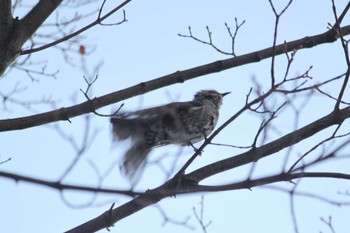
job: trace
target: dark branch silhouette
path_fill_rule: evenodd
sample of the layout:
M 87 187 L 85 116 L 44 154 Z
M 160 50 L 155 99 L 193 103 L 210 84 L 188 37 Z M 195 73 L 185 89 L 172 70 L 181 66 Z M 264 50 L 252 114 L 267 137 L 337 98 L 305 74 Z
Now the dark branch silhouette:
M 0 131 L 19 130 L 50 123 L 58 121 L 67 121 L 71 118 L 88 113 L 92 112 L 99 108 L 139 95 L 167 86 L 178 83 L 182 83 L 191 79 L 212 73 L 218 72 L 246 64 L 260 61 L 264 59 L 272 57 L 275 52 L 275 55 L 280 55 L 290 51 L 313 47 L 325 43 L 332 43 L 338 38 L 337 34 L 332 29 L 324 33 L 281 44 L 275 47 L 275 49 L 269 48 L 247 54 L 224 60 L 221 60 L 182 71 L 178 71 L 174 73 L 132 86 L 128 88 L 118 91 L 69 107 L 63 107 L 57 110 L 52 111 L 31 116 L 5 120 L 0 120 Z M 343 35 L 350 34 L 350 26 L 346 26 L 341 28 Z

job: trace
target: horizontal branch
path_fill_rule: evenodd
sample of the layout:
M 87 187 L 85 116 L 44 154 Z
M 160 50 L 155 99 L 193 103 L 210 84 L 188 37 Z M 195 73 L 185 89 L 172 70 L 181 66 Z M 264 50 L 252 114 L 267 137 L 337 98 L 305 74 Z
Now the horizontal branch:
M 277 175 L 271 176 L 253 180 L 247 180 L 240 182 L 224 185 L 211 186 L 203 185 L 199 185 L 194 188 L 196 192 L 210 192 L 225 191 L 241 189 L 251 189 L 249 188 L 265 185 L 283 181 L 291 181 L 295 179 L 304 178 L 326 178 L 343 179 L 350 180 L 350 174 L 339 173 L 329 172 L 301 172 L 299 173 L 284 173 Z
M 63 190 L 84 191 L 96 193 L 119 194 L 133 197 L 143 193 L 127 190 L 121 190 L 102 188 L 97 188 L 85 186 L 63 184 L 59 182 L 54 182 L 41 179 L 34 178 L 13 173 L 5 172 L 0 171 L 0 177 L 8 178 L 13 180 L 17 182 L 20 181 L 47 187 L 62 191 Z
M 162 199 L 180 194 L 195 193 L 193 192 L 234 190 L 241 189 L 248 189 L 259 186 L 284 181 L 289 181 L 300 178 L 333 178 L 350 180 L 350 174 L 323 172 L 301 172 L 293 174 L 286 173 L 254 180 L 248 180 L 231 184 L 219 186 L 204 186 L 192 183 L 180 183 L 174 179 L 155 189 L 150 190 L 143 194 L 117 208 L 109 210 L 97 217 L 89 221 L 66 232 L 67 233 L 77 233 L 94 232 L 111 226 L 118 221 L 129 216 L 142 209 L 158 202 Z
M 178 83 L 182 83 L 188 80 L 205 75 L 221 71 L 250 63 L 257 62 L 270 57 L 273 55 L 273 48 L 272 47 L 236 57 L 218 61 L 188 69 L 183 71 L 179 71 L 150 81 L 141 83 L 125 89 L 118 91 L 72 106 L 30 116 L 4 120 L 0 120 L 0 132 L 2 131 L 19 130 L 54 122 L 65 120 L 81 115 L 92 112 L 99 108 L 142 94 L 167 86 Z M 281 44 L 275 47 L 275 55 L 280 55 L 290 51 L 307 48 L 310 48 L 320 44 L 333 42 L 338 38 L 336 33 L 332 29 L 324 33 Z M 350 25 L 341 28 L 343 35 L 350 34 Z
M 155 189 L 142 193 L 132 192 L 134 191 L 93 188 L 84 186 L 68 185 L 32 178 L 4 172 L 0 172 L 0 176 L 12 179 L 16 181 L 23 181 L 45 186 L 59 190 L 71 190 L 92 192 L 121 194 L 131 196 L 140 195 L 131 201 L 113 210 L 107 211 L 98 217 L 67 232 L 93 232 L 110 226 L 114 223 L 148 206 L 156 203 L 163 198 L 183 194 L 199 192 L 207 192 L 222 191 L 242 189 L 248 189 L 259 186 L 284 181 L 289 181 L 300 178 L 334 178 L 350 180 L 350 174 L 326 172 L 304 172 L 291 174 L 285 173 L 253 180 L 247 180 L 240 182 L 225 185 L 211 186 L 200 185 L 192 183 L 179 185 L 177 181 L 173 180 Z

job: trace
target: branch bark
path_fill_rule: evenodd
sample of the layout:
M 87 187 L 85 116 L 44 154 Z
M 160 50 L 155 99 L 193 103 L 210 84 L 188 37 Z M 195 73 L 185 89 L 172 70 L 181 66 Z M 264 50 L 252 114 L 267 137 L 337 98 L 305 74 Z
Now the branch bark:
M 136 192 L 129 190 L 122 190 L 103 188 L 98 188 L 85 186 L 75 185 L 64 184 L 60 182 L 48 181 L 49 180 L 39 179 L 35 178 L 21 175 L 14 173 L 12 173 L 0 171 L 0 177 L 11 179 L 17 182 L 20 181 L 29 183 L 39 185 L 50 188 L 55 189 L 60 191 L 65 190 L 83 191 L 96 193 L 100 193 L 119 194 L 134 197 L 140 194 L 142 194 L 138 192 Z
M 21 20 L 17 19 L 13 20 L 8 8 L 12 6 L 10 1 L 3 0 L 0 5 L 3 6 L 7 9 L 2 12 L 1 20 L 5 19 L 6 21 L 10 23 L 6 28 L 0 28 L 7 31 L 0 37 L 0 78 L 7 68 L 20 54 L 20 50 L 23 45 L 35 32 L 49 16 L 59 5 L 63 1 L 61 0 L 39 1 L 29 13 Z M 3 11 L 3 8 L 0 9 Z
M 139 95 L 167 86 L 178 83 L 182 83 L 188 80 L 205 75 L 218 72 L 246 64 L 257 62 L 270 57 L 273 56 L 273 48 L 272 47 L 236 57 L 217 61 L 182 71 L 178 71 L 174 73 L 157 78 L 150 81 L 141 83 L 125 89 L 118 91 L 75 105 L 69 107 L 30 116 L 4 120 L 0 120 L 0 132 L 5 131 L 24 129 L 45 124 L 63 120 L 68 120 L 71 118 L 88 113 L 94 112 L 97 109 Z M 323 33 L 281 44 L 274 48 L 275 55 L 280 55 L 290 51 L 313 47 L 325 43 L 331 43 L 338 39 L 338 34 L 332 29 Z M 350 34 L 350 25 L 340 28 L 344 36 Z
M 264 145 L 258 148 L 255 148 L 239 155 L 223 160 L 216 162 L 201 168 L 189 174 L 188 175 L 190 179 L 198 183 L 198 182 L 215 174 L 225 171 L 247 164 L 251 162 L 256 161 L 269 155 L 277 152 L 285 148 L 287 148 L 331 126 L 342 123 L 346 119 L 350 118 L 350 107 L 347 107 L 341 110 L 333 112 L 324 117 L 288 134 L 282 137 Z
M 62 0 L 53 0 L 49 1 L 39 1 L 29 13 L 21 20 L 20 19 L 18 30 L 16 30 L 16 34 L 20 36 L 20 37 L 17 42 L 21 44 L 21 45 L 31 37 L 43 23 L 52 13 L 57 7 L 61 4 Z
M 12 17 L 11 0 L 0 0 L 0 10 L 1 8 L 0 15 L 0 44 L 6 38 L 9 32 L 9 28 L 11 28 L 12 27 L 13 19 Z
M 350 174 L 317 172 L 317 173 L 302 172 L 298 173 L 285 173 L 253 180 L 247 180 L 226 185 L 209 186 L 205 185 L 199 185 L 199 182 L 206 178 L 220 173 L 255 161 L 275 153 L 308 138 L 325 129 L 334 125 L 339 124 L 350 117 L 350 106 L 343 109 L 329 114 L 295 131 L 262 146 L 236 156 L 210 164 L 197 170 L 185 175 L 176 176 L 164 184 L 154 189 L 140 195 L 129 202 L 119 207 L 107 211 L 101 215 L 67 232 L 94 232 L 104 228 L 108 228 L 118 221 L 146 207 L 156 203 L 165 198 L 180 194 L 211 191 L 209 192 L 217 191 L 243 189 L 269 184 L 282 181 L 289 181 L 295 179 L 307 177 L 320 178 L 327 178 L 350 179 Z M 138 194 L 140 193 L 119 190 L 97 189 L 86 187 L 76 187 L 69 185 L 58 185 L 54 182 L 49 182 L 2 172 L 0 172 L 0 176 L 23 181 L 35 183 L 57 189 L 70 189 L 95 192 L 97 191 L 130 195 Z
M 244 189 L 248 189 L 259 186 L 284 181 L 289 181 L 301 178 L 329 178 L 350 180 L 350 174 L 326 172 L 302 172 L 298 173 L 284 173 L 273 176 L 252 180 L 247 180 L 227 185 L 217 186 L 206 186 L 196 185 L 191 188 L 193 186 L 179 186 L 176 180 L 173 180 L 155 189 L 147 191 L 147 192 L 117 208 L 108 210 L 99 216 L 85 223 L 70 230 L 66 231 L 66 233 L 84 233 L 95 232 L 104 228 L 108 228 L 114 225 L 118 221 L 131 215 L 142 209 L 158 202 L 165 197 L 170 197 L 182 192 L 183 193 L 188 193 L 208 191 L 222 191 Z

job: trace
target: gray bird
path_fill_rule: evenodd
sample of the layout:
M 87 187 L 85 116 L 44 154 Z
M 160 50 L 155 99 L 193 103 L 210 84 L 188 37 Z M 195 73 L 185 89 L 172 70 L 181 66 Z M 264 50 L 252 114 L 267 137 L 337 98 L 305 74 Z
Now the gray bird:
M 145 166 L 147 156 L 152 149 L 156 147 L 172 144 L 176 144 L 184 146 L 193 144 L 203 139 L 212 132 L 217 123 L 219 115 L 219 109 L 222 104 L 222 97 L 231 92 L 219 93 L 214 90 L 203 90 L 196 93 L 192 101 L 184 102 L 176 102 L 161 106 L 132 112 L 117 114 L 110 119 L 113 127 L 114 139 L 118 141 L 130 138 L 132 142 L 132 146 L 126 153 L 123 158 L 123 163 L 121 168 L 123 172 L 128 178 L 132 184 L 136 183 Z

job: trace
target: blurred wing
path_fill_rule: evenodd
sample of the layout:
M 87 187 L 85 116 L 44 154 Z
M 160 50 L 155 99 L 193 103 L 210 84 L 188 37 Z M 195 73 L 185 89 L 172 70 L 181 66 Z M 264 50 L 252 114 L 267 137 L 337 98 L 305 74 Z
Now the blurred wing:
M 185 102 L 178 106 L 177 109 L 177 113 L 181 115 L 185 115 L 188 117 L 192 117 L 190 116 L 202 114 L 203 109 L 203 105 L 202 104 L 197 102 L 192 101 L 190 102 Z
M 141 137 L 144 133 L 144 125 L 145 123 L 143 119 L 134 119 L 120 118 L 119 116 L 111 117 L 111 121 L 113 129 L 113 134 L 116 140 L 122 140 L 126 139 L 130 137 L 136 138 Z
M 120 117 L 127 119 L 134 119 L 138 118 L 143 119 L 148 118 L 152 118 L 156 116 L 159 116 L 165 113 L 174 112 L 186 112 L 190 113 L 203 111 L 202 110 L 202 104 L 196 101 L 189 101 L 187 102 L 176 102 L 161 106 L 157 107 L 150 108 L 132 112 L 124 113 L 120 114 Z
M 132 112 L 122 113 L 121 114 L 116 116 L 116 117 L 120 117 L 126 119 L 148 119 L 153 118 L 160 115 L 170 107 L 172 106 L 168 106 L 173 104 L 169 104 L 167 105 L 156 107 L 145 109 L 140 110 Z
M 191 101 L 187 102 L 177 102 L 162 106 L 126 113 L 122 113 L 111 118 L 111 122 L 113 127 L 113 132 L 116 140 L 124 140 L 131 137 L 132 142 L 132 146 L 126 153 L 123 159 L 123 163 L 121 167 L 122 172 L 127 176 L 132 185 L 136 184 L 142 173 L 146 164 L 147 156 L 153 147 L 170 143 L 167 132 L 169 133 L 172 129 L 175 133 L 179 130 L 182 130 L 183 125 L 190 121 L 192 122 L 203 113 L 203 105 L 195 101 Z

